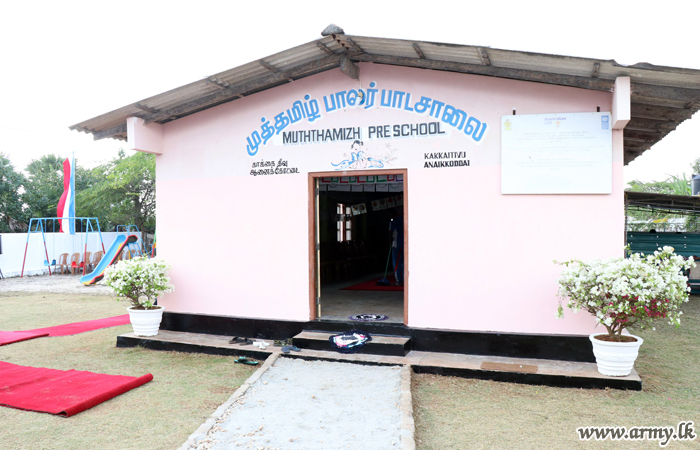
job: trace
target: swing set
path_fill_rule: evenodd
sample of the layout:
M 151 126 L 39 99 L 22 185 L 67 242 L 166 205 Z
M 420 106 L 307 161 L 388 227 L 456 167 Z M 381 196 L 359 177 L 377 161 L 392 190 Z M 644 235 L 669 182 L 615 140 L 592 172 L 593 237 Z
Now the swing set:
M 50 266 L 54 266 L 54 271 L 57 264 L 55 257 L 56 246 L 55 241 L 56 233 L 59 233 L 60 225 L 55 222 L 62 220 L 71 220 L 80 223 L 81 235 L 84 231 L 84 241 L 83 262 L 80 264 L 87 264 L 86 260 L 88 241 L 90 233 L 97 233 L 104 253 L 105 249 L 100 229 L 98 217 L 77 217 L 59 218 L 53 217 L 51 218 L 31 218 L 29 224 L 21 274 L 20 276 L 23 277 L 29 241 L 31 234 L 36 233 L 41 233 L 45 251 L 46 258 L 44 261 L 44 266 L 48 267 L 49 275 L 52 275 Z M 52 253 L 53 259 L 49 260 L 46 238 L 49 222 L 51 223 L 52 245 Z M 73 241 L 73 248 L 75 251 L 75 238 Z M 83 240 L 81 236 L 81 245 Z M 75 233 L 71 233 L 75 237 Z

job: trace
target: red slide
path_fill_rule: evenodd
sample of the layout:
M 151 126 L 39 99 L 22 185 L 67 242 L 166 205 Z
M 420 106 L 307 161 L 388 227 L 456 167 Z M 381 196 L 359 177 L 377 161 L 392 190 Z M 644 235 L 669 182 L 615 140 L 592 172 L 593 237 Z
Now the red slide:
M 124 235 L 119 235 L 114 241 L 100 262 L 91 273 L 80 278 L 80 282 L 86 285 L 90 285 L 94 284 L 102 279 L 104 272 L 108 266 L 117 262 L 119 256 L 127 245 L 138 241 L 138 235 L 129 235 L 128 237 Z

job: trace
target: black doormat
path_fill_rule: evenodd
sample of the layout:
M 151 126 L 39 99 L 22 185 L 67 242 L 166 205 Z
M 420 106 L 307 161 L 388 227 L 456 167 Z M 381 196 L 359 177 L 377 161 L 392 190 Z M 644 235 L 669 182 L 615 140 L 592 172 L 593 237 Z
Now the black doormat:
M 360 314 L 354 315 L 349 316 L 349 319 L 355 321 L 369 322 L 376 321 L 383 321 L 388 319 L 389 317 L 385 315 L 377 314 Z
M 359 330 L 352 330 L 342 334 L 330 336 L 329 340 L 332 346 L 340 353 L 354 353 L 358 351 L 368 342 L 372 340 L 371 336 L 367 333 Z

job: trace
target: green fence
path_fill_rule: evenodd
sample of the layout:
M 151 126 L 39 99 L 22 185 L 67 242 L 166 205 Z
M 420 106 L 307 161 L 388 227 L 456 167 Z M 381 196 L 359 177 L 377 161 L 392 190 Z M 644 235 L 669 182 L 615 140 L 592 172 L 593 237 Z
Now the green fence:
M 700 233 L 666 232 L 627 232 L 627 244 L 630 245 L 630 250 L 634 253 L 638 253 L 651 254 L 659 248 L 665 246 L 670 246 L 674 248 L 676 253 L 686 257 L 695 256 L 700 257 Z

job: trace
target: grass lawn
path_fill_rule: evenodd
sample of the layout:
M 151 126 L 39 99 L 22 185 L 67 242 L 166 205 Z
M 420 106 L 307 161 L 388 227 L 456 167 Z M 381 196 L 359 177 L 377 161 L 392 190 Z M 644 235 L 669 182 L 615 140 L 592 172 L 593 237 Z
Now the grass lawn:
M 694 421 L 696 434 L 700 434 L 700 296 L 692 296 L 690 302 L 684 305 L 681 328 L 675 329 L 660 321 L 656 331 L 634 332 L 645 340 L 635 366 L 643 381 L 643 391 L 592 390 L 523 385 L 420 374 L 414 375 L 413 392 L 417 450 L 507 449 L 659 449 L 658 441 L 579 441 L 576 428 L 582 426 L 651 426 L 675 426 L 681 421 Z M 700 438 L 694 441 L 672 442 L 666 448 L 700 448 Z
M 140 348 L 116 349 L 116 336 L 131 331 L 130 324 L 64 337 L 45 337 L 0 347 L 0 360 L 15 364 L 64 370 L 73 369 L 118 375 L 139 376 L 149 373 L 153 374 L 153 381 L 70 418 L 0 407 L 0 448 L 17 450 L 56 449 L 145 450 L 176 449 L 251 375 L 255 368 L 234 364 L 233 358 L 184 353 L 151 351 Z M 38 293 L 0 293 L 0 330 L 24 330 L 125 314 L 127 303 L 107 296 Z
M 643 379 L 644 391 L 592 390 L 542 387 L 429 375 L 414 375 L 413 390 L 417 450 L 582 448 L 623 449 L 645 449 L 660 448 L 657 441 L 579 441 L 575 428 L 584 426 L 674 426 L 680 421 L 695 421 L 697 431 L 700 420 L 700 297 L 693 297 L 684 309 L 682 327 L 677 330 L 660 323 L 656 331 L 638 332 L 645 340 L 635 367 Z M 139 348 L 119 349 L 115 347 L 116 336 L 131 330 L 129 325 L 63 337 L 41 338 L 0 347 L 0 360 L 16 364 L 65 370 L 72 369 L 103 373 L 136 376 L 153 373 L 154 381 L 70 418 L 0 407 L 0 449 L 120 449 L 177 449 L 256 368 L 234 364 L 233 358 L 171 352 L 159 352 Z M 43 327 L 124 314 L 127 304 L 106 296 L 36 293 L 0 293 L 0 330 L 19 330 Z M 667 448 L 700 448 L 700 439 L 692 442 L 671 442 Z

